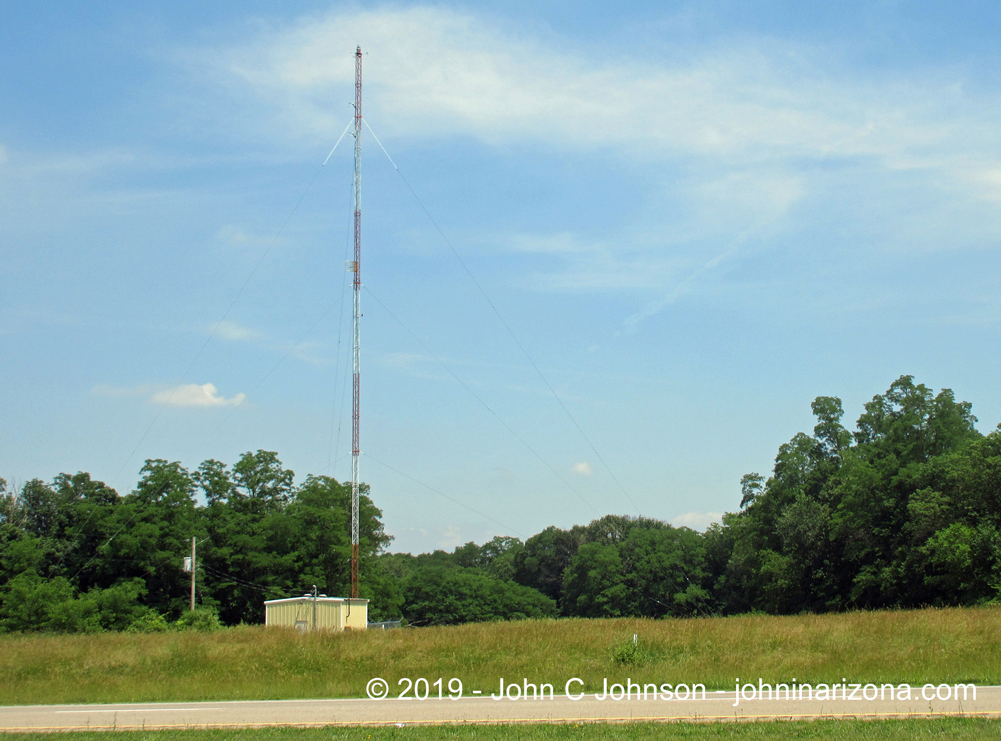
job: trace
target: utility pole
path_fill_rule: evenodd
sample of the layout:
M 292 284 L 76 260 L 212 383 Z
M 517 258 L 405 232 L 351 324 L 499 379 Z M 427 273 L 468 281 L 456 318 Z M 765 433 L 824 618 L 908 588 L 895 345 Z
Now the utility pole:
M 315 631 L 317 630 L 317 586 L 312 584 L 313 594 L 313 609 L 312 630 Z
M 197 565 L 196 556 L 196 538 L 192 536 L 191 543 L 191 575 L 190 598 L 190 607 L 191 611 L 195 611 L 196 585 L 196 573 Z
M 351 526 L 351 587 L 350 598 L 359 598 L 359 480 L 360 436 L 360 311 L 361 282 L 360 275 L 361 251 L 361 145 L 362 123 L 362 53 L 359 45 L 356 50 L 356 60 L 354 134 L 354 258 L 351 268 L 354 274 L 353 283 L 353 358 L 352 457 Z

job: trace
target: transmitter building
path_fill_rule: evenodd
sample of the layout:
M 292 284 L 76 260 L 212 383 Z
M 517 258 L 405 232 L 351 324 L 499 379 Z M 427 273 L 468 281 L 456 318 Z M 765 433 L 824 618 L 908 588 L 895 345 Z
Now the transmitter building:
M 368 600 L 359 598 L 334 598 L 323 596 L 305 596 L 265 601 L 265 626 L 291 627 L 306 632 L 317 630 L 341 631 L 346 630 L 366 630 L 368 625 Z

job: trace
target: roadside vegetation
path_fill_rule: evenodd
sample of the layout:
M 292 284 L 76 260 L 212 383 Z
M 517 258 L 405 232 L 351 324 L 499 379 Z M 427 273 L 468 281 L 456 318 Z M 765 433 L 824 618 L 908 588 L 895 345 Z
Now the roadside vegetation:
M 461 679 L 464 691 L 497 692 L 499 679 L 552 683 L 559 694 L 569 677 L 584 679 L 586 692 L 600 691 L 604 678 L 643 682 L 704 683 L 708 689 L 733 689 L 737 676 L 746 681 L 840 682 L 949 683 L 1001 684 L 1001 608 L 977 607 L 791 616 L 748 615 L 722 618 L 525 620 L 383 631 L 302 634 L 290 629 L 244 626 L 207 632 L 183 631 L 149 634 L 107 632 L 88 635 L 29 634 L 0 636 L 0 704 L 124 702 L 363 697 L 368 679 L 383 677 L 396 697 L 400 678 Z
M 915 718 L 902 720 L 860 721 L 852 720 L 742 723 L 588 724 L 537 724 L 513 726 L 487 725 L 448 725 L 434 726 L 331 728 L 299 729 L 295 728 L 116 732 L 116 741 L 475 741 L 487 741 L 515 737 L 529 741 L 609 741 L 613 739 L 628 741 L 670 741 L 676 739 L 715 739 L 736 741 L 822 739 L 834 741 L 901 741 L 926 738 L 947 738 L 953 741 L 969 741 L 1001 738 L 1001 721 L 971 718 Z M 106 741 L 106 732 L 78 732 L 67 734 L 70 741 Z M 8 741 L 47 741 L 51 734 L 6 734 Z
M 611 515 L 567 529 L 549 527 L 524 542 L 510 536 L 419 555 L 391 553 L 380 512 L 366 486 L 361 501 L 361 590 L 373 620 L 403 618 L 416 627 L 554 617 L 700 617 L 754 613 L 785 614 L 989 604 L 998 599 L 1001 582 L 1001 430 L 984 436 L 976 430 L 971 405 L 903 376 L 869 402 L 851 431 L 842 424 L 842 403 L 837 397 L 819 396 L 811 406 L 817 421 L 812 434 L 799 433 L 779 448 L 770 477 L 749 472 L 741 481 L 739 507 L 703 534 L 654 519 Z M 124 496 L 82 471 L 10 487 L 0 478 L 0 632 L 160 631 L 177 626 L 188 605 L 189 579 L 181 567 L 193 536 L 198 539 L 198 604 L 225 625 L 263 623 L 263 600 L 318 591 L 334 596 L 347 594 L 349 581 L 349 487 L 327 476 L 307 476 L 299 485 L 274 452 L 245 453 L 233 466 L 209 459 L 190 471 L 178 462 L 147 460 L 136 488 Z M 214 618 L 205 617 L 198 626 L 211 627 Z

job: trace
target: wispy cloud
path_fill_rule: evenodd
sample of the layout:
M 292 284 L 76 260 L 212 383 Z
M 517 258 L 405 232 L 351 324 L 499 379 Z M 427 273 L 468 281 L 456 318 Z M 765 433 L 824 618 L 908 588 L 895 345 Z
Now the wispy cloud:
M 263 34 L 245 45 L 199 57 L 202 63 L 240 78 L 280 104 L 287 132 L 319 134 L 325 141 L 345 115 L 341 105 L 333 106 L 353 79 L 353 49 L 357 40 L 364 46 L 368 85 L 375 90 L 370 106 L 385 131 L 410 136 L 468 134 L 493 142 L 526 138 L 566 148 L 616 147 L 639 157 L 709 155 L 747 163 L 796 157 L 879 157 L 891 168 L 938 167 L 996 137 L 984 115 L 967 103 L 955 73 L 906 78 L 854 80 L 819 50 L 775 39 L 733 41 L 725 46 L 710 47 L 682 61 L 632 58 L 624 54 L 595 55 L 590 48 L 570 48 L 563 40 L 507 30 L 472 15 L 438 7 L 336 13 Z M 997 164 L 983 163 L 983 170 L 997 170 Z
M 235 225 L 230 224 L 220 228 L 216 233 L 216 237 L 222 242 L 234 245 L 238 245 L 245 244 L 252 241 L 256 241 L 256 238 L 249 234 L 243 229 Z
M 454 383 L 457 376 L 475 396 L 484 391 L 504 390 L 520 395 L 545 398 L 551 398 L 551 392 L 538 386 L 534 381 L 535 377 L 527 367 L 509 363 L 463 360 L 448 356 L 437 359 L 429 355 L 407 352 L 393 352 L 379 355 L 379 362 L 401 374 L 416 378 Z M 563 390 L 559 397 L 565 401 L 581 402 L 587 399 Z M 524 384 L 512 382 L 511 379 L 521 376 L 527 380 Z
M 462 538 L 459 528 L 453 524 L 449 524 L 444 528 L 440 529 L 438 535 L 438 547 L 446 549 L 452 549 L 462 544 Z
M 265 333 L 230 320 L 224 320 L 216 324 L 205 327 L 205 331 L 215 337 L 225 341 L 245 343 L 266 351 L 271 354 L 286 354 L 303 362 L 316 366 L 329 365 L 334 361 L 323 354 L 323 350 L 327 349 L 327 343 L 301 340 L 297 344 L 289 341 L 275 341 L 268 337 Z
M 671 524 L 677 527 L 688 527 L 695 530 L 702 531 L 714 523 L 722 521 L 723 513 L 715 512 L 697 512 L 693 511 L 679 515 L 671 519 Z
M 148 397 L 153 403 L 179 407 L 200 407 L 239 406 L 247 399 L 246 394 L 239 393 L 230 398 L 220 396 L 217 388 L 213 383 L 200 384 L 186 384 L 174 387 L 165 387 L 161 385 L 141 384 L 125 387 L 103 384 L 92 386 L 91 393 L 97 396 L 121 399 Z
M 644 320 L 660 312 L 690 291 L 692 286 L 704 275 L 714 269 L 737 253 L 753 233 L 754 229 L 748 229 L 741 233 L 721 252 L 690 272 L 675 284 L 668 293 L 650 302 L 641 310 L 627 317 L 623 323 L 627 331 L 635 331 L 638 325 Z
M 831 198 L 841 199 L 842 219 L 872 220 L 875 238 L 909 251 L 988 241 L 1001 227 L 1001 108 L 985 92 L 971 93 L 963 85 L 963 70 L 922 68 L 907 72 L 858 72 L 824 47 L 747 35 L 669 58 L 598 54 L 588 46 L 440 7 L 336 12 L 263 32 L 244 44 L 192 54 L 187 61 L 232 90 L 237 80 L 274 108 L 270 136 L 326 142 L 343 124 L 353 73 L 354 42 L 363 45 L 370 102 L 367 109 L 386 140 L 464 136 L 501 149 L 529 144 L 578 153 L 613 153 L 629 168 L 646 173 L 650 206 L 635 225 L 595 239 L 559 229 L 549 234 L 515 234 L 505 239 L 507 250 L 542 258 L 524 272 L 520 285 L 542 291 L 625 291 L 641 295 L 646 304 L 625 321 L 629 330 L 699 288 L 709 276 L 752 243 L 794 226 L 796 209 L 829 210 Z M 671 191 L 658 194 L 656 171 L 669 162 L 675 175 Z M 866 188 L 874 194 L 865 204 L 850 204 L 844 194 Z M 917 199 L 929 205 L 916 215 L 908 205 Z M 656 202 L 675 205 L 666 215 Z
M 224 320 L 208 328 L 209 333 L 214 331 L 215 335 L 221 339 L 236 342 L 255 342 L 262 339 L 263 335 L 259 331 L 240 325 L 234 321 Z
M 161 404 L 180 407 L 203 407 L 238 406 L 244 402 L 246 398 L 245 393 L 239 393 L 228 399 L 219 395 L 216 386 L 210 383 L 200 385 L 196 384 L 187 384 L 172 388 L 159 391 L 152 396 L 151 401 Z
M 567 230 L 559 233 L 545 235 L 520 233 L 505 237 L 498 237 L 498 241 L 513 251 L 538 254 L 558 254 L 558 255 L 593 252 L 598 246 L 584 243 L 575 235 Z
M 573 471 L 578 474 L 586 476 L 591 476 L 593 472 L 592 466 L 587 462 L 578 462 L 573 465 Z

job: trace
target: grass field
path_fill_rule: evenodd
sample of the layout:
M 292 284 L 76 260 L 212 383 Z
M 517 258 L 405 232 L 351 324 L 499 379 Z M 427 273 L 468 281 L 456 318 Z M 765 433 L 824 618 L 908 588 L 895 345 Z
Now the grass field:
M 528 741 L 669 741 L 673 739 L 714 739 L 738 741 L 812 739 L 829 739 L 833 741 L 894 741 L 908 739 L 948 739 L 961 741 L 979 739 L 1001 739 L 1001 721 L 959 718 L 877 721 L 836 721 L 698 724 L 691 723 L 649 724 L 526 725 L 518 726 L 421 726 L 398 728 L 220 730 L 201 731 L 115 732 L 114 741 L 486 741 L 516 738 Z M 71 741 L 108 741 L 108 732 L 79 732 L 70 734 Z M 50 741 L 52 734 L 9 734 L 4 741 Z
M 207 633 L 0 636 L 0 704 L 15 704 L 363 697 L 367 680 L 378 675 L 388 681 L 395 697 L 398 678 L 461 679 L 465 690 L 495 691 L 500 678 L 553 683 L 559 690 L 572 675 L 584 679 L 586 691 L 600 690 L 603 677 L 631 677 L 634 681 L 704 683 L 708 689 L 732 689 L 736 676 L 746 680 L 818 682 L 910 682 L 1001 684 L 1001 609 L 984 607 L 781 617 L 755 616 L 677 620 L 546 620 L 338 634 L 299 634 L 290 630 L 242 627 Z M 638 656 L 629 657 L 632 634 L 640 636 Z

